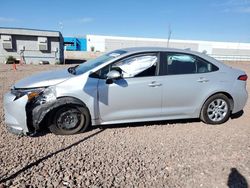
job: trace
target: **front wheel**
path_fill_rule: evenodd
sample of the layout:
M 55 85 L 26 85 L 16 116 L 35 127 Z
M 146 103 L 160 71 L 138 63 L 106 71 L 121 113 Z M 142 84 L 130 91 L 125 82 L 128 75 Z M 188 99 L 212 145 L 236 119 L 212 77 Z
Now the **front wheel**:
M 202 121 L 208 124 L 221 124 L 225 122 L 229 119 L 231 112 L 231 108 L 229 98 L 222 94 L 215 94 L 208 99 L 203 106 L 200 117 Z
M 52 133 L 60 135 L 68 135 L 75 134 L 80 132 L 84 132 L 88 127 L 90 123 L 90 116 L 88 111 L 86 107 L 76 106 L 72 106 L 68 105 L 68 106 L 59 107 L 52 115 L 51 113 L 51 118 L 52 122 L 49 128 Z

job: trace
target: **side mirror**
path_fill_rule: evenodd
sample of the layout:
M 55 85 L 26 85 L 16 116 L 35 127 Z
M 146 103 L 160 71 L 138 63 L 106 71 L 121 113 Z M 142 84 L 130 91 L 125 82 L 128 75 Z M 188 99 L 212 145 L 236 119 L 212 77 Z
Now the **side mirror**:
M 119 71 L 115 70 L 112 70 L 107 74 L 107 78 L 106 83 L 108 84 L 112 84 L 113 82 L 113 80 L 117 80 L 117 79 L 121 78 L 121 75 Z

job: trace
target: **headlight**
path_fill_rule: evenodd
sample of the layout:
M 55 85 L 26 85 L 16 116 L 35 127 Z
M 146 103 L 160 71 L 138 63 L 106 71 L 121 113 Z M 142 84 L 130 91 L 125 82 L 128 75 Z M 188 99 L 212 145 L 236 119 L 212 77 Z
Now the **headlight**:
M 46 88 L 35 88 L 33 89 L 11 89 L 11 93 L 16 96 L 15 100 L 16 100 L 24 96 L 25 95 L 29 96 L 28 97 L 29 102 L 30 101 L 34 99 L 34 98 L 39 96 L 45 89 Z
M 56 99 L 56 91 L 54 87 L 52 86 L 50 87 L 49 87 L 45 89 L 44 90 L 39 96 L 36 100 L 36 102 L 40 103 L 38 104 L 43 104 L 48 102 L 55 101 Z
M 54 87 L 52 85 L 51 87 L 43 88 L 25 89 L 11 89 L 11 93 L 16 96 L 15 100 L 16 100 L 26 95 L 28 96 L 28 101 L 34 101 L 35 103 L 42 104 L 56 100 L 56 91 Z

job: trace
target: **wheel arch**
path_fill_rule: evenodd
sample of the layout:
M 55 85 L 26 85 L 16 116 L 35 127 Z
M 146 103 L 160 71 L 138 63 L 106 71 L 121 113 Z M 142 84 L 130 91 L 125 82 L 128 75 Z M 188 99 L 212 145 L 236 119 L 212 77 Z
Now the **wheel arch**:
M 41 127 L 44 125 L 41 125 L 43 121 L 44 122 L 45 121 L 47 122 L 45 123 L 49 123 L 45 120 L 49 120 L 48 119 L 50 114 L 60 107 L 68 105 L 75 105 L 84 107 L 89 111 L 88 107 L 87 106 L 84 102 L 77 98 L 70 96 L 62 96 L 64 97 L 59 97 L 54 101 L 50 103 L 46 103 L 42 105 L 40 105 L 33 107 L 32 112 L 30 115 L 32 116 L 32 123 L 35 129 L 44 128 L 46 127 Z M 90 119 L 91 119 L 91 114 L 89 112 Z M 46 126 L 47 128 L 48 124 Z
M 222 94 L 224 95 L 229 99 L 230 103 L 230 109 L 231 113 L 234 107 L 234 100 L 232 96 L 227 92 L 223 91 L 218 91 L 216 92 L 212 94 L 211 94 L 207 97 L 206 98 L 203 102 L 201 108 L 200 106 L 199 116 L 200 118 L 202 110 L 207 100 L 213 96 L 218 94 Z

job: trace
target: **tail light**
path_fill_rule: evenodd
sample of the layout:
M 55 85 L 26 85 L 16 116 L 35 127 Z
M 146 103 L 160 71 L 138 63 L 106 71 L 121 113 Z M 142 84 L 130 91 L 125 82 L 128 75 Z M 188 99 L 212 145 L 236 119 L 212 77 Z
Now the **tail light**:
M 248 77 L 247 75 L 240 75 L 238 78 L 238 80 L 245 81 L 247 81 Z

